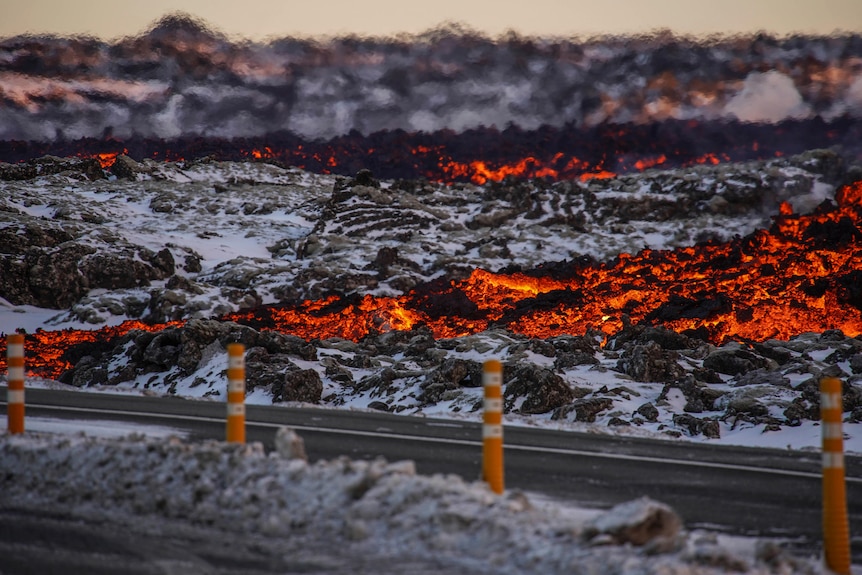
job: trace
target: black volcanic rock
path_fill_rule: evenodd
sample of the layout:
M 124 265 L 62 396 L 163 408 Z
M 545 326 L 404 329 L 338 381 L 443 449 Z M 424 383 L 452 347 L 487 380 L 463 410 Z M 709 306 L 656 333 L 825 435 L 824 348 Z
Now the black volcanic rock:
M 606 336 L 597 320 L 584 334 L 542 338 L 513 333 L 501 324 L 551 310 L 577 313 L 592 295 L 585 290 L 558 289 L 530 297 L 530 287 L 483 279 L 482 269 L 521 271 L 526 278 L 576 279 L 616 265 L 576 254 L 581 249 L 608 250 L 641 242 L 643 230 L 666 235 L 669 246 L 690 245 L 690 230 L 718 218 L 720 227 L 737 225 L 728 215 L 741 209 L 755 223 L 777 206 L 755 207 L 748 186 L 757 175 L 768 201 L 814 197 L 835 182 L 816 181 L 797 159 L 785 158 L 747 165 L 710 166 L 586 182 L 530 183 L 507 181 L 488 187 L 428 183 L 375 187 L 359 183 L 329 196 L 334 179 L 262 163 L 165 163 L 138 180 L 85 181 L 72 172 L 43 177 L 32 183 L 0 182 L 7 194 L 0 198 L 0 287 L 19 297 L 35 297 L 27 281 L 31 262 L 39 263 L 37 287 L 70 299 L 77 319 L 98 308 L 87 292 L 99 284 L 124 306 L 119 313 L 149 321 L 190 320 L 180 327 L 131 335 L 94 346 L 73 347 L 65 358 L 75 366 L 62 380 L 82 386 L 104 384 L 171 394 L 181 387 L 193 396 L 222 396 L 225 345 L 240 340 L 247 348 L 247 390 L 270 395 L 273 402 L 306 401 L 421 413 L 432 404 L 465 414 L 481 409 L 481 358 L 499 354 L 505 360 L 506 410 L 516 418 L 545 413 L 558 421 L 618 427 L 617 433 L 668 432 L 717 436 L 720 427 L 793 425 L 819 416 L 817 377 L 834 374 L 847 381 L 845 404 L 851 414 L 860 410 L 859 341 L 835 330 L 778 340 L 722 343 L 716 335 L 693 330 L 684 334 L 623 316 L 623 330 Z M 288 315 L 305 299 L 329 298 L 312 304 L 307 318 L 323 331 L 332 326 L 368 321 L 373 333 L 354 342 L 308 330 L 306 340 L 277 332 L 279 312 Z M 727 307 L 730 296 L 708 289 L 668 300 L 649 320 L 706 319 Z M 781 266 L 750 261 L 757 243 L 751 238 L 732 244 L 727 256 L 695 262 L 705 273 L 711 266 L 778 276 Z M 802 292 L 812 297 L 859 298 L 855 274 L 842 271 L 824 279 L 799 279 Z M 134 215 L 142 227 L 170 233 L 170 245 L 159 235 L 147 237 L 146 248 L 125 242 L 122 223 L 110 219 L 130 202 L 145 208 Z M 214 261 L 212 247 L 239 240 L 241 249 L 263 236 L 274 250 Z M 436 340 L 431 328 L 451 314 L 482 331 L 474 335 Z M 379 303 L 412 301 L 420 317 L 412 331 L 391 330 L 398 312 Z M 481 213 L 508 213 L 507 225 L 470 235 L 462 223 Z M 844 224 L 814 231 L 856 245 L 856 235 Z M 660 208 L 662 222 L 619 222 L 620 215 L 649 214 L 651 206 Z M 523 290 L 529 297 L 494 308 L 494 297 Z M 708 217 L 702 220 L 683 210 L 668 213 L 667 197 L 680 197 L 679 206 Z M 752 310 L 734 301 L 735 321 L 752 321 Z M 645 264 L 632 270 L 649 285 L 658 273 Z M 255 309 L 226 316 L 244 324 L 208 319 L 245 305 Z M 738 192 L 737 206 L 701 203 Z M 197 239 L 212 242 L 205 258 L 196 254 Z M 261 301 L 279 301 L 281 293 L 292 301 L 259 308 Z M 559 262 L 533 265 L 551 253 Z M 510 324 L 541 328 L 542 320 Z M 83 205 L 95 197 L 105 211 Z M 566 223 L 577 213 L 583 226 Z M 368 316 L 351 315 L 363 306 Z M 709 344 L 692 334 L 713 337 Z M 621 294 L 636 284 L 622 283 Z
M 620 350 L 635 344 L 645 344 L 652 342 L 667 350 L 694 349 L 706 342 L 694 339 L 660 326 L 651 326 L 643 324 L 627 325 L 620 331 L 609 337 L 607 348 L 613 350 Z
M 35 178 L 37 175 L 37 170 L 34 165 L 24 164 L 12 164 L 4 162 L 0 162 L 0 180 L 11 181 L 27 180 Z
M 573 392 L 563 379 L 552 371 L 525 362 L 516 366 L 512 369 L 504 370 L 505 389 L 504 394 L 504 412 L 515 410 L 520 413 L 527 414 L 539 414 L 549 412 L 571 401 L 574 396 Z M 520 406 L 516 408 L 516 403 L 520 400 Z
M 679 356 L 675 351 L 663 349 L 659 344 L 650 341 L 644 344 L 636 344 L 623 351 L 617 363 L 618 370 L 629 375 L 637 381 L 646 382 L 664 382 L 673 380 L 682 376 L 684 372 L 677 363 Z
M 553 412 L 551 418 L 553 420 L 562 420 L 569 419 L 570 414 L 574 414 L 574 421 L 590 423 L 595 422 L 598 414 L 613 407 L 613 401 L 611 398 L 603 397 L 601 398 L 587 398 L 577 399 L 568 404 L 557 407 Z
M 311 403 L 320 403 L 323 388 L 321 379 L 317 372 L 312 369 L 305 369 L 303 370 L 289 371 L 284 374 L 282 381 L 277 381 L 273 384 L 272 391 L 273 403 L 288 401 Z
M 0 180 L 13 181 L 31 179 L 37 177 L 63 173 L 75 178 L 92 181 L 105 178 L 105 174 L 97 158 L 60 157 L 48 155 L 37 158 L 33 158 L 24 163 L 8 164 L 0 161 Z
M 707 437 L 718 438 L 720 435 L 720 429 L 716 420 L 704 418 L 705 419 L 698 418 L 689 414 L 678 414 L 673 416 L 673 423 L 684 430 L 689 436 L 696 436 L 702 434 Z
M 12 253 L 0 254 L 0 296 L 15 304 L 29 304 L 47 308 L 60 309 L 69 308 L 91 289 L 106 289 L 111 290 L 148 285 L 150 281 L 167 277 L 173 272 L 172 257 L 166 249 L 151 257 L 152 264 L 140 260 L 135 252 L 121 247 L 110 252 L 97 250 L 87 243 L 68 241 L 54 248 L 53 234 L 42 234 L 43 243 L 48 245 L 39 246 L 39 234 L 35 234 L 35 245 L 26 248 L 22 246 Z M 10 241 L 7 245 L 15 249 L 15 241 Z M 68 238 L 67 234 L 61 233 L 59 237 Z
M 436 403 L 444 399 L 445 394 L 463 387 L 478 387 L 482 386 L 483 369 L 481 364 L 475 361 L 455 358 L 447 358 L 439 366 L 429 372 L 420 386 L 422 391 L 418 398 L 422 403 Z
M 786 351 L 792 358 L 782 365 L 739 343 L 726 344 L 702 359 L 702 342 L 692 341 L 696 349 L 665 349 L 652 339 L 640 344 L 630 339 L 621 351 L 599 348 L 591 355 L 579 349 L 592 349 L 593 338 L 562 336 L 545 340 L 526 338 L 496 329 L 481 335 L 439 341 L 429 337 L 426 326 L 412 331 L 382 333 L 357 342 L 336 339 L 307 342 L 295 337 L 218 320 L 191 320 L 184 325 L 155 332 L 135 331 L 112 341 L 87 342 L 70 347 L 62 358 L 74 365 L 60 380 L 77 386 L 116 385 L 130 382 L 171 393 L 177 383 L 210 371 L 192 386 L 206 385 L 206 395 L 224 394 L 222 357 L 227 344 L 238 340 L 246 345 L 247 389 L 268 393 L 275 403 L 293 401 L 341 405 L 360 395 L 376 408 L 396 412 L 447 402 L 453 412 L 481 410 L 482 364 L 460 354 L 488 353 L 492 341 L 504 358 L 504 411 L 523 416 L 549 413 L 552 420 L 630 428 L 649 427 L 673 435 L 720 437 L 722 426 L 760 426 L 772 430 L 819 418 L 819 377 L 828 373 L 844 379 L 844 412 L 862 412 L 862 376 L 850 375 L 862 350 L 862 343 L 835 330 L 819 334 L 805 334 L 787 341 L 770 340 L 759 345 Z M 619 361 L 632 362 L 640 355 L 661 362 L 661 369 L 653 370 L 654 379 L 675 376 L 663 385 L 644 376 L 645 386 L 632 383 L 630 375 L 613 375 Z M 706 384 L 700 374 L 713 368 L 733 372 Z M 559 359 L 579 353 L 591 361 L 558 367 Z M 590 384 L 594 373 L 605 381 L 618 376 L 619 386 Z M 660 338 L 676 348 L 679 341 L 664 333 Z M 553 363 L 553 368 L 534 364 L 532 358 Z M 805 372 L 815 374 L 803 382 L 792 385 Z M 308 368 L 308 362 L 318 362 L 318 367 Z
M 717 351 L 711 354 L 704 359 L 703 366 L 722 374 L 731 375 L 739 375 L 757 369 L 770 367 L 769 361 L 749 351 L 742 349 L 736 349 L 727 351 Z
M 122 154 L 117 156 L 113 164 L 110 169 L 111 172 L 119 178 L 132 180 L 138 177 L 139 174 L 149 173 L 151 170 L 146 167 L 142 164 L 134 160 L 125 154 Z

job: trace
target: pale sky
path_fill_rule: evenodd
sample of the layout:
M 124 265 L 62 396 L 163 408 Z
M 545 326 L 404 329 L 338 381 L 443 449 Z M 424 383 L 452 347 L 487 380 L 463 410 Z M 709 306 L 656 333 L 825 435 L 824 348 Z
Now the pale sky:
M 264 40 L 271 37 L 338 35 L 347 33 L 378 36 L 421 32 L 447 21 L 461 22 L 492 37 L 512 29 L 524 35 L 551 36 L 586 36 L 600 34 L 631 34 L 666 28 L 683 35 L 752 33 L 762 30 L 781 36 L 791 33 L 829 34 L 835 31 L 862 32 L 862 0 L 518 0 L 296 0 L 255 0 L 251 1 L 201 0 L 170 1 L 166 0 L 80 0 L 0 0 L 0 38 L 24 33 L 69 35 L 88 34 L 108 40 L 141 33 L 166 13 L 183 11 L 204 20 L 217 30 L 235 39 Z

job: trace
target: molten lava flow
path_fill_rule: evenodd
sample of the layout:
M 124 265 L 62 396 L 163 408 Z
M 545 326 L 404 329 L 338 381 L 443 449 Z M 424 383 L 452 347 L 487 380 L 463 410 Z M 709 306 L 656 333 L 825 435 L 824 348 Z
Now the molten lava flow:
M 835 204 L 825 203 L 812 215 L 799 216 L 784 204 L 770 228 L 727 243 L 708 243 L 670 251 L 644 250 L 635 255 L 623 254 L 607 264 L 559 264 L 522 273 L 505 274 L 476 270 L 464 280 L 443 284 L 431 282 L 399 297 L 333 297 L 292 306 L 273 306 L 235 313 L 222 318 L 262 329 L 291 333 L 308 340 L 338 337 L 359 340 L 370 334 L 427 326 L 437 338 L 457 337 L 500 326 L 525 335 L 540 338 L 598 330 L 610 336 L 630 322 L 661 326 L 720 344 L 731 339 L 754 340 L 787 339 L 800 333 L 839 329 L 851 336 L 862 334 L 862 181 L 838 190 Z M 134 330 L 158 331 L 182 322 L 152 325 L 131 321 L 94 331 L 40 331 L 27 337 L 29 373 L 56 378 L 73 365 L 75 346 L 105 344 Z M 5 339 L 0 342 L 0 369 L 5 369 Z
M 721 159 L 714 153 L 707 153 L 689 162 L 689 165 L 700 164 L 709 164 L 716 165 L 721 163 Z M 726 161 L 730 158 L 724 157 Z
M 365 167 L 381 179 L 422 178 L 443 183 L 500 181 L 507 178 L 591 179 L 640 171 L 656 167 L 671 168 L 780 157 L 815 149 L 841 145 L 859 157 L 862 125 L 850 115 L 828 123 L 821 120 L 788 120 L 774 125 L 737 122 L 702 122 L 667 120 L 652 124 L 601 124 L 591 128 L 568 126 L 559 128 L 543 127 L 535 130 L 478 128 L 457 133 L 446 129 L 435 133 L 386 131 L 365 135 L 354 132 L 325 141 L 310 141 L 284 131 L 261 137 L 227 139 L 195 137 L 182 137 L 172 140 L 130 138 L 126 140 L 88 138 L 45 142 L 0 141 L 0 161 L 12 163 L 29 161 L 44 155 L 98 158 L 104 170 L 112 167 L 119 152 L 139 160 L 179 161 L 207 158 L 223 161 L 247 160 L 273 162 L 318 173 L 332 173 L 351 176 Z
M 575 157 L 568 157 L 560 151 L 547 160 L 542 160 L 530 155 L 511 163 L 505 163 L 494 166 L 488 162 L 477 160 L 466 163 L 458 162 L 442 154 L 437 149 L 439 173 L 427 172 L 424 177 L 443 183 L 466 179 L 480 185 L 491 181 L 498 182 L 510 177 L 521 178 L 579 179 L 585 181 L 594 178 L 603 179 L 615 177 L 616 173 L 603 169 L 600 163 L 594 166 Z M 636 169 L 643 170 L 661 162 L 650 164 L 635 164 Z M 421 148 L 413 151 L 414 154 L 429 152 L 428 148 Z
M 538 270 L 529 273 L 499 274 L 477 269 L 466 279 L 429 290 L 417 289 L 399 298 L 364 298 L 353 301 L 331 298 L 322 302 L 306 302 L 297 307 L 256 310 L 228 316 L 232 320 L 291 333 L 307 338 L 345 337 L 355 340 L 380 331 L 427 325 L 437 337 L 456 337 L 499 325 L 529 336 L 543 338 L 563 334 L 581 334 L 592 328 L 612 335 L 629 322 L 659 325 L 706 339 L 718 344 L 734 338 L 756 340 L 787 338 L 802 332 L 840 329 L 850 336 L 862 333 L 862 206 L 862 182 L 840 189 L 836 196 L 838 206 L 824 207 L 812 215 L 798 216 L 784 205 L 771 228 L 725 244 L 711 243 L 670 251 L 645 250 L 635 255 L 623 254 L 605 265 L 571 266 L 565 277 L 555 277 Z
M 253 149 L 247 154 L 252 158 L 257 160 L 266 159 L 273 159 L 277 158 L 277 154 L 268 146 L 264 146 L 262 150 L 260 149 Z
M 857 182 L 854 184 L 842 187 L 836 193 L 836 202 L 841 206 L 862 206 L 862 182 Z
M 98 160 L 101 168 L 104 170 L 109 169 L 116 163 L 117 157 L 121 154 L 128 154 L 128 150 L 126 148 L 121 152 L 106 152 L 91 154 L 79 153 L 77 157 L 86 158 L 92 157 Z
M 67 356 L 67 350 L 82 344 L 108 343 L 134 330 L 153 332 L 160 331 L 168 327 L 176 327 L 182 325 L 182 321 L 174 321 L 162 324 L 148 324 L 134 320 L 128 320 L 116 326 L 107 326 L 97 330 L 71 330 L 51 331 L 39 330 L 35 333 L 26 335 L 25 343 L 27 356 L 26 365 L 29 374 L 55 379 L 74 365 Z M 6 370 L 6 338 L 3 336 L 0 347 L 0 370 Z
M 644 158 L 636 161 L 634 165 L 636 169 L 642 171 L 663 164 L 668 161 L 666 155 L 663 154 L 656 158 Z

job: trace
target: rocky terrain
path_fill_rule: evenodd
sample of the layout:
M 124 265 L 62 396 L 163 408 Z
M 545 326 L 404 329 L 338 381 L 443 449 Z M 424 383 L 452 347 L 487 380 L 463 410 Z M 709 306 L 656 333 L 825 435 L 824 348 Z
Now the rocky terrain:
M 72 367 L 60 376 L 61 383 L 95 391 L 109 388 L 223 399 L 224 346 L 231 340 L 247 344 L 247 401 L 269 403 L 303 402 L 317 405 L 479 418 L 482 360 L 492 356 L 504 361 L 506 413 L 513 422 L 680 438 L 781 443 L 779 430 L 797 429 L 801 434 L 779 446 L 816 446 L 819 411 L 818 378 L 825 374 L 843 377 L 848 424 L 862 421 L 862 339 L 836 331 L 801 334 L 787 341 L 733 342 L 720 346 L 660 328 L 633 325 L 609 337 L 597 332 L 535 340 L 496 328 L 470 336 L 436 340 L 427 328 L 379 333 L 357 342 L 334 338 L 308 340 L 216 319 L 229 311 L 334 294 L 396 295 L 426 281 L 460 279 L 478 267 L 491 270 L 531 268 L 545 262 L 585 258 L 602 262 L 623 251 L 686 246 L 703 239 L 728 239 L 766 226 L 784 201 L 801 213 L 812 210 L 858 172 L 832 151 L 815 151 L 789 158 L 581 181 L 504 181 L 499 183 L 442 185 L 421 181 L 378 181 L 367 171 L 350 178 L 317 175 L 264 163 L 159 163 L 121 158 L 110 173 L 103 173 L 86 160 L 45 158 L 29 163 L 37 177 L 0 181 L 0 294 L 6 301 L 0 315 L 0 331 L 73 328 L 94 329 L 133 318 L 148 322 L 187 321 L 157 332 L 134 330 L 118 338 L 74 345 L 63 355 Z M 22 167 L 6 165 L 0 173 L 14 173 Z
M 634 253 L 644 248 L 670 249 L 710 239 L 726 240 L 767 226 L 785 200 L 799 213 L 809 212 L 844 183 L 859 175 L 834 152 L 815 151 L 785 159 L 660 171 L 583 181 L 510 180 L 484 185 L 430 183 L 422 180 L 379 182 L 365 171 L 352 178 L 318 175 L 263 163 L 221 163 L 202 160 L 185 163 L 136 162 L 122 156 L 108 179 L 90 160 L 43 158 L 26 164 L 0 165 L 0 246 L 0 295 L 14 304 L 72 310 L 66 317 L 97 325 L 119 317 L 156 321 L 216 315 L 262 304 L 318 299 L 330 293 L 396 295 L 426 281 L 461 279 L 478 267 L 489 271 L 529 269 L 542 263 L 582 259 L 606 261 L 623 252 Z
M 435 341 L 428 331 L 392 332 L 355 342 L 337 339 L 307 342 L 296 337 L 215 320 L 193 320 L 182 326 L 157 333 L 133 332 L 105 345 L 87 344 L 70 350 L 77 365 L 61 377 L 60 382 L 95 390 L 115 387 L 194 397 L 224 398 L 224 348 L 228 342 L 241 341 L 247 346 L 247 393 L 249 402 L 295 402 L 447 416 L 482 417 L 482 357 L 493 356 L 504 361 L 504 410 L 514 420 L 527 424 L 532 420 L 573 429 L 615 428 L 620 432 L 720 439 L 722 435 L 753 428 L 762 434 L 819 422 L 819 377 L 829 375 L 845 379 L 844 407 L 848 423 L 862 423 L 862 339 L 845 337 L 842 333 L 803 334 L 789 341 L 772 340 L 748 346 L 734 343 L 718 347 L 659 328 L 635 326 L 616 334 L 603 346 L 602 336 L 563 336 L 543 340 L 529 339 L 498 329 L 459 338 Z

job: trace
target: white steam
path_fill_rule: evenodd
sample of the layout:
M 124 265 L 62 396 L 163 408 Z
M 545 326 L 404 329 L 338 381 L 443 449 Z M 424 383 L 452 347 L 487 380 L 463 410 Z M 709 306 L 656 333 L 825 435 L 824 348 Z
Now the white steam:
M 754 72 L 748 75 L 743 85 L 742 90 L 729 101 L 725 109 L 726 113 L 743 122 L 764 123 L 777 123 L 786 119 L 802 119 L 808 117 L 811 111 L 810 107 L 804 103 L 802 97 L 790 77 L 774 70 L 764 73 Z

